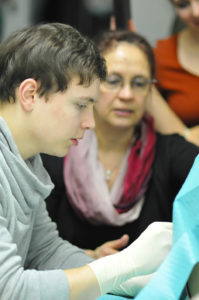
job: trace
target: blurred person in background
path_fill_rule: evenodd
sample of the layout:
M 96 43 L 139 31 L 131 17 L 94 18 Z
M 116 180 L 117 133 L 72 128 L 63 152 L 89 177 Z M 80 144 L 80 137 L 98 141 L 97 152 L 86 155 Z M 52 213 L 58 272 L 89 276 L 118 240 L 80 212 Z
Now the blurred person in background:
M 199 99 L 198 95 L 199 77 L 199 6 L 199 2 L 196 0 L 170 0 L 175 9 L 178 16 L 186 25 L 179 33 L 175 33 L 167 39 L 158 41 L 154 50 L 156 63 L 156 69 L 157 87 L 161 94 L 154 88 L 152 100 L 151 104 L 148 106 L 148 110 L 153 116 L 155 120 L 156 129 L 164 133 L 178 132 L 190 141 L 199 145 Z

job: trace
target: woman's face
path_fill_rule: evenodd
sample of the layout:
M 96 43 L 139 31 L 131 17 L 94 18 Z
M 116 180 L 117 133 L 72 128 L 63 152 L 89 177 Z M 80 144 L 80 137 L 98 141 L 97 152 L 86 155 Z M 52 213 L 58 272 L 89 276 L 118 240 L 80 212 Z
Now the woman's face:
M 129 128 L 139 123 L 145 111 L 146 106 L 146 102 L 150 92 L 151 83 L 150 66 L 146 55 L 135 45 L 125 42 L 121 42 L 115 47 L 105 52 L 104 57 L 106 61 L 108 74 L 105 82 L 101 83 L 100 88 L 100 96 L 95 106 L 95 112 L 96 120 L 100 120 L 105 122 L 112 126 L 119 128 Z
M 186 23 L 189 28 L 195 31 L 198 31 L 199 34 L 199 1 L 197 0 L 174 0 L 172 1 L 176 9 L 176 11 L 179 16 L 183 21 L 185 23 Z

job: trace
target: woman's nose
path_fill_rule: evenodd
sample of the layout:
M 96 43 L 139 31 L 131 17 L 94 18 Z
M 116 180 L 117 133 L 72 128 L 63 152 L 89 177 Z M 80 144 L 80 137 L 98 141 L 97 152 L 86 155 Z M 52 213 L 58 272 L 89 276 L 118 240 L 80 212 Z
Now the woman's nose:
M 133 98 L 133 94 L 134 94 L 133 90 L 129 84 L 124 84 L 126 85 L 123 85 L 120 89 L 118 93 L 118 97 L 123 100 L 131 100 Z

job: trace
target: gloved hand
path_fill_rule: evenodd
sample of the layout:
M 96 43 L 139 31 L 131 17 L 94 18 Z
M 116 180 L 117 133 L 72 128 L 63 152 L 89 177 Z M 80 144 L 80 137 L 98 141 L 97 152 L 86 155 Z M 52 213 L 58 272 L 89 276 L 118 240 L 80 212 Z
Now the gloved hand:
M 164 222 L 154 222 L 142 233 L 138 239 L 125 249 L 118 253 L 101 258 L 90 263 L 89 265 L 95 274 L 99 284 L 102 295 L 112 290 L 117 287 L 122 283 L 133 277 L 149 274 L 154 272 L 159 266 L 167 255 L 171 247 L 172 241 L 172 223 Z
M 146 275 L 134 277 L 124 282 L 118 287 L 117 287 L 113 290 L 110 292 L 116 295 L 123 296 L 136 296 L 140 291 L 143 288 L 147 285 L 150 280 L 155 274 L 155 271 L 154 273 Z

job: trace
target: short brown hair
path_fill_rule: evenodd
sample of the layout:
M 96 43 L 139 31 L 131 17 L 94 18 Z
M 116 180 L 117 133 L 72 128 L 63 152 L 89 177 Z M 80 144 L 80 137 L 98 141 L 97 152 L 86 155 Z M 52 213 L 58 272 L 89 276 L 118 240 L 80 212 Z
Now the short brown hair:
M 78 75 L 80 79 L 80 84 L 89 84 L 95 76 L 103 80 L 106 75 L 106 68 L 104 59 L 101 56 L 98 49 L 90 39 L 82 35 L 75 29 L 71 26 L 65 24 L 55 23 L 49 24 L 41 24 L 20 30 L 15 32 L 0 45 L 0 101 L 10 101 L 12 98 L 15 102 L 15 91 L 22 81 L 28 78 L 33 78 L 39 82 L 39 86 L 38 93 L 42 96 L 52 91 L 64 91 L 67 87 L 73 75 Z

